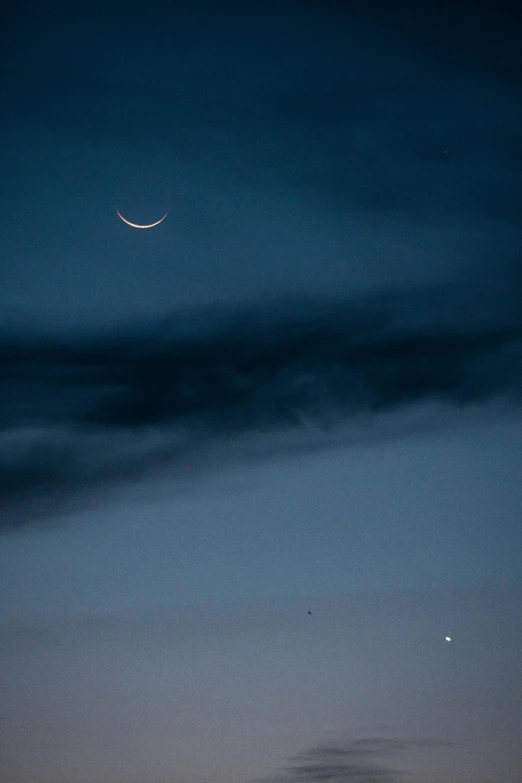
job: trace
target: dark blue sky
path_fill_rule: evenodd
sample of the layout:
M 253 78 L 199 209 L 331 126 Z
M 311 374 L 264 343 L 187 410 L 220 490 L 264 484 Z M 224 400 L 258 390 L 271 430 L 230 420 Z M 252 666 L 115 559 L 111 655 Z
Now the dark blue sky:
M 0 681 L 0 778 L 7 783 L 248 783 L 263 780 L 395 783 L 519 783 L 522 579 L 522 338 L 522 58 L 518 44 L 521 19 L 507 3 L 311 2 L 195 3 L 98 3 L 11 7 L 2 28 L 2 250 L 0 256 Z M 116 208 L 134 223 L 151 223 L 170 210 L 163 224 L 142 232 L 119 221 Z
M 433 12 L 369 4 L 357 13 L 343 4 L 300 3 L 153 5 L 144 13 L 141 4 L 74 6 L 29 14 L 20 7 L 5 35 L 3 239 L 1 319 L 70 329 L 168 313 L 180 307 L 264 297 L 277 293 L 362 292 L 392 284 L 404 287 L 459 278 L 511 286 L 518 271 L 520 235 L 520 131 L 522 120 L 515 53 L 508 22 L 492 13 L 485 19 L 458 6 Z M 114 204 L 138 223 L 152 221 L 170 207 L 169 219 L 156 232 L 130 232 L 116 220 Z

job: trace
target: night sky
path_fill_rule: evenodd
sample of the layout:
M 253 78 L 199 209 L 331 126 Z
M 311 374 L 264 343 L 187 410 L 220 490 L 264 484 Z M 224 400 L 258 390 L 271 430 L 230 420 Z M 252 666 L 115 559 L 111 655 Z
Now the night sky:
M 0 304 L 0 777 L 1 783 L 520 783 L 522 776 L 522 57 L 522 15 L 506 2 L 290 2 L 107 2 L 10 5 L 1 27 L 2 90 Z M 133 223 L 163 223 L 145 231 L 125 225 L 117 210 Z

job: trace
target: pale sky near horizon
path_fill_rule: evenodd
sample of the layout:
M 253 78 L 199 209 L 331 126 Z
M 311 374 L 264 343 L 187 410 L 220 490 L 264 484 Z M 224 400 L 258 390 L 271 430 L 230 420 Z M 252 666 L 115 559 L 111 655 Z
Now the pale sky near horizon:
M 2 680 L 2 779 L 10 782 L 79 783 L 138 781 L 231 783 L 290 774 L 293 758 L 326 744 L 346 752 L 346 757 L 317 756 L 300 764 L 353 764 L 342 779 L 363 781 L 361 767 L 385 782 L 390 768 L 402 771 L 399 780 L 517 783 L 521 770 L 519 760 L 522 594 L 519 581 L 522 496 L 514 467 L 522 461 L 522 421 L 479 409 L 480 417 L 449 432 L 413 435 L 399 442 L 336 448 L 285 460 L 273 459 L 200 479 L 180 496 L 156 483 L 133 494 L 134 501 L 59 518 L 52 527 L 4 535 L 0 552 L 2 583 L 0 672 Z M 366 737 L 371 745 L 362 757 L 352 744 Z M 403 741 L 399 750 L 378 745 L 396 739 Z

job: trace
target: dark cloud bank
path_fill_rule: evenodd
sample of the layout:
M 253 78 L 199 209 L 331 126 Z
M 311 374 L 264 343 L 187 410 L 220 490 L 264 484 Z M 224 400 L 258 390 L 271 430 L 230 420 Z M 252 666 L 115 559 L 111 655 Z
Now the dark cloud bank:
M 515 308 L 504 307 L 502 316 L 489 317 L 485 307 L 449 296 L 449 292 L 424 291 L 402 295 L 383 295 L 362 301 L 333 302 L 329 304 L 283 302 L 167 319 L 149 327 L 131 328 L 112 334 L 68 338 L 5 335 L 1 341 L 0 525 L 5 529 L 16 528 L 73 506 L 80 507 L 93 500 L 93 494 L 167 467 L 176 476 L 218 443 L 222 453 L 246 438 L 268 438 L 273 453 L 283 449 L 277 439 L 283 433 L 338 433 L 348 422 L 364 417 L 368 421 L 425 404 L 440 404 L 458 409 L 499 399 L 518 406 L 522 389 L 522 320 Z

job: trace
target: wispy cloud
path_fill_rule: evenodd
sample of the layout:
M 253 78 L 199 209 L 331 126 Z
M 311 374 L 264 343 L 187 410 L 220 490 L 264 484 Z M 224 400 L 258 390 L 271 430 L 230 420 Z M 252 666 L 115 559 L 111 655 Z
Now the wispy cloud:
M 333 781 L 337 783 L 388 783 L 407 779 L 400 767 L 401 758 L 411 751 L 421 749 L 433 749 L 450 746 L 447 742 L 429 739 L 398 739 L 373 737 L 355 739 L 337 744 L 320 744 L 292 759 L 282 775 L 274 780 L 292 783 L 317 783 L 321 781 Z M 392 758 L 396 764 L 391 764 Z

